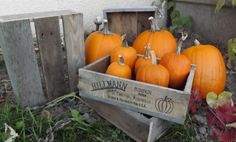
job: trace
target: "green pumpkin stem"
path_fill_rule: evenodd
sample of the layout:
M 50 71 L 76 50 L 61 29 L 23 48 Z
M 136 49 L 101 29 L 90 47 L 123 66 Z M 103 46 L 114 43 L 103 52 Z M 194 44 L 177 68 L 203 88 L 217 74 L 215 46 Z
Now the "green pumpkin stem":
M 151 28 L 151 32 L 161 31 L 160 30 L 160 29 L 157 22 L 157 19 L 154 19 L 154 17 L 149 17 L 149 19 L 148 19 L 150 22 Z
M 127 40 L 126 39 L 126 34 L 124 34 L 126 33 L 122 34 L 122 47 L 129 47 L 128 44 Z
M 157 60 L 156 55 L 154 50 L 150 51 L 150 52 L 152 60 L 152 64 L 157 64 Z
M 150 44 L 149 42 L 145 48 L 144 47 L 145 50 L 144 59 L 149 59 L 150 57 Z
M 113 34 L 109 31 L 108 26 L 108 20 L 106 19 L 103 20 L 104 24 L 104 27 L 102 32 L 104 32 L 102 33 L 106 35 L 110 35 Z
M 177 48 L 177 52 L 175 52 L 179 55 L 181 53 L 181 49 L 184 41 L 187 39 L 188 35 L 188 34 L 184 32 L 180 33 L 182 34 L 181 38 L 179 40 Z
M 121 65 L 125 65 L 123 56 L 121 54 L 117 57 L 119 57 L 119 64 Z

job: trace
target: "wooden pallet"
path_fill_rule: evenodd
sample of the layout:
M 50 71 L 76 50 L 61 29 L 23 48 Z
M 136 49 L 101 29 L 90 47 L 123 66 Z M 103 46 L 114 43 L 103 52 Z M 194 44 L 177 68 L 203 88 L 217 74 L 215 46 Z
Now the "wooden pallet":
M 25 14 L 4 16 L 0 17 L 0 45 L 3 51 L 3 55 L 7 69 L 13 88 L 18 100 L 22 106 L 33 106 L 42 104 L 59 96 L 74 90 L 77 85 L 77 68 L 84 66 L 84 47 L 83 15 L 72 11 L 51 11 L 53 12 L 31 13 Z M 39 48 L 39 63 L 37 60 L 33 44 Z M 63 34 L 64 40 L 64 45 L 66 52 L 62 49 L 62 40 L 61 35 Z M 32 28 L 36 30 L 36 41 L 33 37 Z M 63 31 L 60 31 L 60 20 L 63 24 Z M 68 76 L 67 82 L 64 76 Z

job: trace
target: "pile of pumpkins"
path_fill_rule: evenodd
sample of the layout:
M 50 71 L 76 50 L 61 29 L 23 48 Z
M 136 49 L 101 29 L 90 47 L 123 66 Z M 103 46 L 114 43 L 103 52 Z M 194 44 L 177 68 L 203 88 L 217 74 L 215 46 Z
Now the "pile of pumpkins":
M 186 35 L 182 34 L 182 37 L 177 44 L 175 37 L 169 31 L 160 29 L 157 24 L 157 20 L 150 16 L 149 20 L 151 25 L 151 29 L 147 30 L 140 34 L 134 42 L 133 47 L 128 46 L 125 35 L 121 36 L 113 33 L 108 30 L 108 21 L 104 19 L 104 27 L 102 31 L 93 32 L 93 33 L 89 35 L 85 42 L 86 64 L 90 64 L 100 58 L 110 54 L 110 61 L 111 63 L 107 69 L 106 73 L 112 75 L 123 78 L 131 79 L 134 76 L 138 82 L 139 81 L 176 89 L 182 89 L 185 85 L 188 75 L 191 69 L 191 64 L 196 64 L 196 70 L 193 83 L 192 91 L 198 91 L 204 99 L 208 92 L 214 92 L 218 94 L 224 90 L 226 79 L 226 72 L 224 60 L 219 50 L 215 47 L 211 45 L 201 45 L 199 41 L 195 40 L 195 45 L 185 50 L 181 53 L 182 42 L 186 39 Z M 161 60 L 157 64 L 157 56 Z M 142 55 L 141 57 L 137 57 L 138 54 Z

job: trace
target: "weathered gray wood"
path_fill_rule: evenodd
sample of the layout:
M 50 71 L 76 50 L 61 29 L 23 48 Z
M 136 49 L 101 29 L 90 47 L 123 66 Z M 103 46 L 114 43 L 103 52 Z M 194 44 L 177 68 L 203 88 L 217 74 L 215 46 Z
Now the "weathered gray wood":
M 68 15 L 76 14 L 76 12 L 69 10 L 63 10 L 59 11 L 54 11 L 40 12 L 28 13 L 24 14 L 8 15 L 4 16 L 0 16 L 0 22 L 16 21 L 30 19 L 40 18 L 53 17 L 59 16 Z
M 36 19 L 34 20 L 38 44 L 40 53 L 43 72 L 44 77 L 46 86 L 46 94 L 48 99 L 51 100 L 64 94 L 68 93 L 68 85 L 65 80 L 66 68 L 65 70 L 64 61 L 64 56 L 62 48 L 60 35 L 59 26 L 59 18 L 57 17 L 51 17 L 49 18 L 42 18 Z
M 108 67 L 110 64 L 110 60 L 109 55 L 104 57 L 103 57 L 92 63 L 84 67 L 84 69 L 92 70 L 97 72 L 104 73 L 105 73 L 107 68 L 105 67 Z
M 97 70 L 93 71 L 87 69 L 94 69 L 90 66 L 85 69 L 79 69 L 79 88 L 81 93 L 90 95 L 82 96 L 92 99 L 121 107 L 153 116 L 166 120 L 174 122 L 183 124 L 185 119 L 186 114 L 188 109 L 188 105 L 190 94 L 189 92 L 186 92 L 169 88 L 154 85 L 135 81 L 126 79 L 122 79 L 114 76 L 112 76 L 97 72 Z M 105 63 L 110 59 L 107 57 L 102 60 L 96 61 L 97 66 L 101 68 L 107 68 Z M 164 104 L 163 102 L 168 102 Z
M 196 67 L 193 63 L 192 66 L 192 68 L 187 79 L 187 83 L 186 83 L 184 91 L 189 93 L 190 94 L 191 94 L 192 86 L 195 72 Z
M 105 9 L 104 12 L 104 18 L 105 16 L 108 20 L 109 24 L 109 29 L 113 32 L 119 34 L 126 33 L 127 35 L 127 37 L 126 38 L 129 44 L 132 45 L 134 41 L 139 34 L 145 30 L 149 29 L 150 26 L 149 25 L 148 18 L 155 15 L 155 7 L 149 6 L 151 7 L 144 8 L 146 7 L 140 8 L 127 8 L 109 9 Z
M 78 79 L 77 74 L 78 76 L 78 68 L 80 68 L 84 66 L 85 64 L 85 60 L 84 53 L 85 55 L 84 42 L 84 36 L 83 19 L 83 15 L 81 14 L 78 14 L 74 15 L 70 15 L 61 17 L 63 18 L 64 33 L 65 43 L 67 54 L 68 73 L 69 77 L 70 86 L 70 90 L 73 91 L 77 88 Z
M 43 91 L 39 71 L 34 50 L 32 47 L 33 43 L 32 33 L 30 27 L 30 20 L 23 20 L 21 21 L 16 21 L 10 22 L 0 23 L 0 45 L 3 50 L 3 54 L 7 69 L 13 88 L 15 94 L 21 105 L 26 106 L 32 106 L 41 104 L 46 102 L 46 99 L 43 93 Z
M 126 110 L 123 110 L 119 108 L 109 104 L 103 103 L 89 99 L 84 98 L 84 99 L 92 108 L 96 110 L 96 112 L 107 120 L 118 128 L 125 132 L 125 133 L 136 141 L 139 142 L 146 142 L 149 134 L 149 119 L 138 113 Z M 82 95 L 85 96 L 86 94 Z
M 198 4 L 212 5 L 215 6 L 218 0 L 175 0 L 178 2 L 184 2 Z M 225 0 L 225 5 L 228 6 L 232 6 L 232 1 L 230 0 Z

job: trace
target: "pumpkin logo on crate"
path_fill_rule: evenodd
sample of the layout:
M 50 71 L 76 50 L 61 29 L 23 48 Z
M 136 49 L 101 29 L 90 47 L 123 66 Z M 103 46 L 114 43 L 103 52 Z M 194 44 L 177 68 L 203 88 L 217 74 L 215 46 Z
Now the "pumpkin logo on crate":
M 155 108 L 156 106 L 157 111 L 164 113 L 168 113 L 168 114 L 172 112 L 174 108 L 174 101 L 170 98 L 168 98 L 167 96 L 164 98 L 158 98 L 155 103 Z

